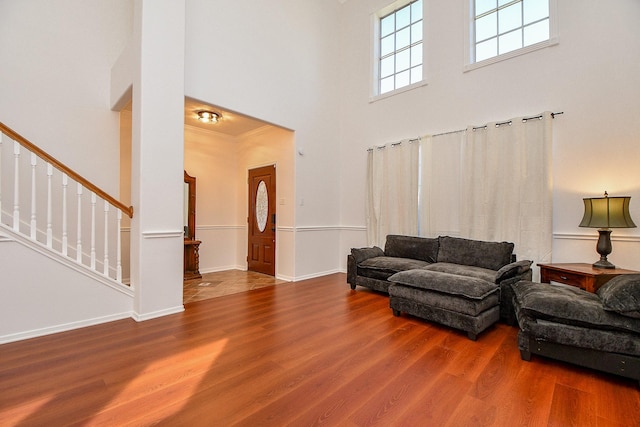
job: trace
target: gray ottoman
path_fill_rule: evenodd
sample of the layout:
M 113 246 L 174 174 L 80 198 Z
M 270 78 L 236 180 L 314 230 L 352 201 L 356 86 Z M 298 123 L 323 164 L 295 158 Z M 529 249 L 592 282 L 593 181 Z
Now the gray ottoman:
M 424 319 L 465 331 L 469 339 L 476 340 L 477 334 L 483 331 L 498 321 L 500 316 L 499 299 L 499 285 L 481 279 L 427 270 L 415 269 L 393 274 L 388 280 L 393 284 L 389 287 L 390 305 L 395 316 L 399 316 L 403 312 Z

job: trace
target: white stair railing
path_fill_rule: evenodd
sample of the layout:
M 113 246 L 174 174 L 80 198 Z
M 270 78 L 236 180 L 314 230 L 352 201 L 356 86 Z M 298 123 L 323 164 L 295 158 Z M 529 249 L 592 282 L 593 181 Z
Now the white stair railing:
M 122 212 L 131 218 L 134 209 L 123 204 L 4 125 L 0 122 L 0 223 L 17 233 L 97 273 L 122 283 Z M 96 218 L 96 207 L 99 199 L 103 202 L 103 220 Z M 71 180 L 76 182 L 75 197 L 67 195 Z M 6 213 L 3 209 L 3 201 L 12 201 L 12 211 Z M 85 247 L 90 247 L 90 254 L 82 253 Z M 89 236 L 90 241 L 86 243 L 85 236 Z M 115 258 L 115 266 L 110 263 Z M 75 223 L 75 227 L 68 225 Z

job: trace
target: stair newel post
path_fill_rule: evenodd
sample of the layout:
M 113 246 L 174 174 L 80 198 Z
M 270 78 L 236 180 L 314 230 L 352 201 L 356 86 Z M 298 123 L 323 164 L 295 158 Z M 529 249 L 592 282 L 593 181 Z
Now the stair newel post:
M 64 256 L 67 256 L 68 248 L 67 215 L 67 196 L 68 182 L 68 178 L 67 174 L 63 173 L 62 176 L 62 251 L 61 251 Z
M 83 188 L 81 184 L 77 182 L 77 232 L 76 255 L 76 260 L 78 263 L 82 263 L 82 198 Z
M 30 231 L 30 235 L 31 239 L 35 240 L 37 239 L 36 232 L 37 234 L 36 213 L 36 173 L 37 157 L 35 153 L 31 153 L 31 210 Z
M 47 236 L 47 242 L 46 240 L 47 247 L 52 248 L 53 241 L 52 220 L 52 185 L 53 167 L 51 163 L 47 163 L 47 228 L 46 232 Z
M 13 221 L 13 229 L 19 233 L 20 218 L 19 195 L 19 163 L 21 146 L 18 142 L 14 142 L 14 198 Z
M 103 272 L 107 277 L 109 274 L 109 264 L 108 243 L 108 219 L 109 209 L 110 205 L 105 199 L 104 204 L 104 268 Z
M 91 249 L 90 256 L 91 258 L 90 263 L 90 267 L 95 270 L 96 262 L 96 256 L 95 235 L 95 231 L 96 199 L 96 195 L 93 191 L 91 194 Z
M 117 212 L 117 224 L 116 247 L 116 279 L 118 282 L 122 282 L 122 275 L 121 252 L 121 229 L 122 211 L 118 209 Z

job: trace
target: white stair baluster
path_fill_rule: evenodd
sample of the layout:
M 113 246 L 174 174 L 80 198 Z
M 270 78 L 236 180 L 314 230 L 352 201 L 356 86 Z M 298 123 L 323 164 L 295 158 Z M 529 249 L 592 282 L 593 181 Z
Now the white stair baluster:
M 63 172 L 62 179 L 63 192 L 62 197 L 62 253 L 65 257 L 68 251 L 68 247 L 67 216 L 67 198 L 68 180 L 68 176 Z
M 83 188 L 81 184 L 77 182 L 77 232 L 76 255 L 76 260 L 78 263 L 82 263 L 82 226 L 81 228 L 82 220 L 82 198 Z
M 37 239 L 36 208 L 36 174 L 37 156 L 33 153 L 31 153 L 31 212 L 30 231 L 30 235 L 31 239 L 35 240 Z
M 109 203 L 105 199 L 104 204 L 104 268 L 103 272 L 107 277 L 109 274 L 109 264 L 108 243 L 108 221 L 109 207 L 110 207 Z
M 91 250 L 90 255 L 91 259 L 90 263 L 90 267 L 95 270 L 96 266 L 96 258 L 95 235 L 95 217 L 96 199 L 96 195 L 93 191 L 91 194 Z
M 47 228 L 46 232 L 47 236 L 47 242 L 46 240 L 47 247 L 52 248 L 53 239 L 52 226 L 52 184 L 53 166 L 49 163 L 47 163 Z
M 13 229 L 19 232 L 20 218 L 19 195 L 19 165 L 20 151 L 21 147 L 18 142 L 14 142 L 14 198 L 13 221 Z
M 121 252 L 121 227 L 122 211 L 118 209 L 117 212 L 117 221 L 116 256 L 117 258 L 116 279 L 118 282 L 122 282 L 122 275 Z

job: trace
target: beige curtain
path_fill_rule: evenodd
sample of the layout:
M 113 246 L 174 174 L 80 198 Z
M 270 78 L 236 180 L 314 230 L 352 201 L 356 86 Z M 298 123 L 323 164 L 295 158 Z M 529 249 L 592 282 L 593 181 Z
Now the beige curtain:
M 514 242 L 518 259 L 528 259 L 538 262 L 549 262 L 551 258 L 552 238 L 552 211 L 551 166 L 552 116 L 546 111 L 538 118 L 527 119 L 515 118 L 505 123 L 489 123 L 483 128 L 478 129 L 468 128 L 461 152 L 461 187 L 460 236 L 471 238 L 498 241 L 504 240 Z
M 418 215 L 418 182 L 419 146 L 418 142 L 402 141 L 401 143 L 389 144 L 382 147 L 375 147 L 368 151 L 367 194 L 367 224 L 368 244 L 383 247 L 388 234 L 394 234 L 417 235 Z
M 458 236 L 460 232 L 460 209 L 461 151 L 466 131 L 460 131 L 439 135 L 424 137 L 420 145 L 420 179 L 419 206 L 419 235 L 429 237 L 436 237 L 441 235 Z

